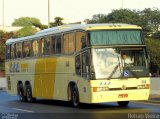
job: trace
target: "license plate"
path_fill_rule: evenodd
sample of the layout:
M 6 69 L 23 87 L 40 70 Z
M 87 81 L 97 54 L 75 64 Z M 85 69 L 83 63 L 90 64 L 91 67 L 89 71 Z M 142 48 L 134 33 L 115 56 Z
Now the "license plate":
M 128 94 L 120 94 L 119 93 L 118 98 L 127 98 L 128 96 Z

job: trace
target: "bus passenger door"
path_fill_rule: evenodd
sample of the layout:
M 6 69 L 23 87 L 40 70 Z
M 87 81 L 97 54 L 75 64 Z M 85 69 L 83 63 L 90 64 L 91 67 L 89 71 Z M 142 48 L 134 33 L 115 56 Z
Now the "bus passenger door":
M 85 102 L 90 99 L 90 94 L 89 96 L 90 92 L 89 80 L 90 78 L 90 52 L 88 51 L 85 52 L 76 56 L 76 74 L 79 75 L 80 79 L 79 77 L 79 85 L 78 83 L 79 91 L 79 97 L 81 102 Z

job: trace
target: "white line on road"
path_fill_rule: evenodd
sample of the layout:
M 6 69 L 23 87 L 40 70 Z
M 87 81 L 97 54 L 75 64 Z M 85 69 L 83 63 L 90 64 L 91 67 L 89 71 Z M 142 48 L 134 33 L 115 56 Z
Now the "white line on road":
M 34 111 L 26 110 L 16 108 L 12 108 L 12 109 L 20 111 L 27 112 L 34 113 Z

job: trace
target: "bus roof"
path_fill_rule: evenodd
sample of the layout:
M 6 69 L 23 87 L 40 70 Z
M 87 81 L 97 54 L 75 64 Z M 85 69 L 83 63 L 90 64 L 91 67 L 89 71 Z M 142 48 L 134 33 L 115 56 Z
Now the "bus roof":
M 96 30 L 112 29 L 140 29 L 142 28 L 136 25 L 126 24 L 115 23 L 111 23 L 113 24 L 72 24 L 59 26 L 51 28 L 46 29 L 38 32 L 34 35 L 25 37 L 17 38 L 13 38 L 9 39 L 6 41 L 6 45 L 12 44 L 13 43 L 25 41 L 38 38 L 39 37 L 41 37 L 53 34 L 65 32 L 75 30 L 89 30 L 87 31 Z

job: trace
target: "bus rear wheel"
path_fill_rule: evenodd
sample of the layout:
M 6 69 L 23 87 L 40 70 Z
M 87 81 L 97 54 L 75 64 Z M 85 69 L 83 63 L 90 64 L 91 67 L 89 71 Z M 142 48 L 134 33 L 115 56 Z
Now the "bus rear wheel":
M 129 103 L 129 101 L 119 101 L 117 102 L 120 107 L 127 107 Z
M 26 90 L 26 94 L 27 102 L 30 102 L 31 103 L 36 101 L 36 99 L 32 97 L 32 90 L 30 85 L 27 85 Z
M 24 96 L 24 92 L 23 85 L 22 84 L 18 84 L 17 87 L 17 91 L 19 98 L 19 99 L 21 102 L 25 102 L 26 100 L 26 96 Z
M 76 108 L 77 107 L 79 106 L 79 97 L 78 88 L 75 86 L 74 85 L 71 89 L 71 100 L 72 106 Z

